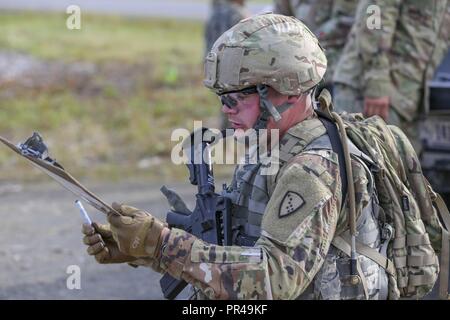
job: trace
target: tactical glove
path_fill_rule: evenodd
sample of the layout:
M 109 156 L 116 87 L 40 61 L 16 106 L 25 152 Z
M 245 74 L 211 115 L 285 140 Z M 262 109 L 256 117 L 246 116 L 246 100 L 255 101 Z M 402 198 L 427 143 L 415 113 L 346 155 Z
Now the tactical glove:
M 103 264 L 118 263 L 131 262 L 136 260 L 136 258 L 125 254 L 120 251 L 116 241 L 114 239 L 109 225 L 102 225 L 94 222 L 92 226 L 88 224 L 83 224 L 82 229 L 82 233 L 84 234 L 83 243 L 88 245 L 87 251 L 89 255 L 93 255 L 99 264 Z
M 147 257 L 154 258 L 158 255 L 161 245 L 161 234 L 166 224 L 154 217 L 149 213 L 130 206 L 113 203 L 112 207 L 122 215 L 118 215 L 114 213 L 108 214 L 108 220 L 111 226 L 111 230 L 120 250 L 124 253 L 136 257 Z

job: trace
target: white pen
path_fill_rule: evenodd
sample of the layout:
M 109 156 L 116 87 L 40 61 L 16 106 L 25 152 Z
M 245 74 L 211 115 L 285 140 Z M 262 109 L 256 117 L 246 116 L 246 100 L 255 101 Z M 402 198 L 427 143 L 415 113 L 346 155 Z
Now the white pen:
M 86 224 L 92 225 L 92 222 L 85 209 L 82 204 L 79 200 L 76 200 L 75 203 L 79 209 L 83 220 Z

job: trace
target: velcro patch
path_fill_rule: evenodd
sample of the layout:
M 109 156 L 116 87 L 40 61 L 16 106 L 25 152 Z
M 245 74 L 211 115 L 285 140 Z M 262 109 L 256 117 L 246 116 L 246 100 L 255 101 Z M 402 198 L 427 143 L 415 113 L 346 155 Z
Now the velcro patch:
M 285 195 L 283 199 L 280 204 L 279 211 L 279 217 L 282 218 L 288 216 L 300 208 L 305 204 L 305 202 L 302 196 L 295 192 L 289 191 L 285 194 Z

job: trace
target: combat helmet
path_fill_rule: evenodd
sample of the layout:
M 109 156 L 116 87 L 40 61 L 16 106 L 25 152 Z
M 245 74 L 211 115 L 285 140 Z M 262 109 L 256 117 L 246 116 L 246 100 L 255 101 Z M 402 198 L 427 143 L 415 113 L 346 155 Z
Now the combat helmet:
M 205 74 L 204 85 L 219 95 L 229 92 L 238 91 L 250 87 L 256 86 L 260 95 L 261 108 L 267 110 L 277 121 L 281 118 L 279 114 L 290 106 L 280 106 L 276 109 L 265 97 L 268 85 L 281 94 L 290 95 L 299 95 L 307 92 L 318 84 L 323 77 L 327 66 L 327 61 L 325 55 L 314 34 L 300 21 L 293 17 L 269 13 L 257 15 L 243 20 L 220 36 L 205 59 Z

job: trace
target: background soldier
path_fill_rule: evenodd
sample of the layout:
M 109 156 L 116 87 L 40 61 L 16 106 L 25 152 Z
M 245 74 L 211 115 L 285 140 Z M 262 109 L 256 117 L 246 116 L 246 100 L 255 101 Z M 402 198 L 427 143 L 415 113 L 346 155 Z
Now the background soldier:
M 205 53 L 208 54 L 214 43 L 223 33 L 243 19 L 251 15 L 250 14 L 245 7 L 245 0 L 212 0 L 211 13 L 208 20 L 205 25 Z
M 428 91 L 424 96 L 424 109 L 419 121 L 419 125 L 420 140 L 422 144 L 421 164 L 425 174 L 435 188 L 443 197 L 450 208 L 450 103 L 450 52 L 447 52 L 446 57 L 437 70 L 434 79 L 424 88 Z
M 358 8 L 356 20 L 343 53 L 340 59 L 333 79 L 335 88 L 334 103 L 337 111 L 363 112 L 365 116 L 379 115 L 390 123 L 401 127 L 411 140 L 418 154 L 422 148 L 418 136 L 418 117 L 423 105 L 426 82 L 431 79 L 437 66 L 447 51 L 449 40 L 450 23 L 449 4 L 447 0 L 424 1 L 418 0 L 362 0 Z M 376 25 L 377 17 L 380 25 Z
M 243 19 L 251 15 L 245 8 L 245 0 L 212 0 L 211 14 L 205 25 L 205 31 L 204 35 L 205 39 L 205 55 L 207 55 L 211 49 L 215 41 L 226 31 Z M 223 129 L 227 128 L 229 124 L 226 117 L 221 112 L 220 117 L 220 127 Z
M 360 257 L 362 272 L 368 280 L 363 289 L 361 282 L 351 284 L 348 280 L 351 260 L 330 244 L 334 236 L 348 230 L 347 207 L 342 205 L 340 170 L 326 129 L 313 110 L 314 90 L 326 71 L 326 58 L 315 37 L 302 23 L 294 18 L 280 15 L 268 14 L 253 17 L 241 22 L 218 39 L 206 61 L 206 75 L 205 84 L 219 95 L 223 105 L 222 111 L 227 114 L 239 138 L 253 128 L 278 129 L 280 134 L 280 170 L 271 176 L 261 174 L 266 164 L 259 162 L 255 164 L 248 163 L 237 167 L 231 185 L 223 194 L 232 200 L 233 246 L 222 246 L 206 243 L 185 231 L 174 228 L 168 229 L 166 225 L 148 213 L 128 206 L 112 205 L 125 216 L 108 215 L 112 233 L 106 227 L 84 225 L 83 230 L 89 254 L 94 255 L 99 263 L 130 262 L 147 265 L 160 272 L 166 272 L 195 286 L 209 299 L 293 299 L 297 298 L 344 299 L 360 298 L 387 299 L 387 275 L 378 264 L 367 258 Z M 354 176 L 354 185 L 358 198 L 356 210 L 360 220 L 358 240 L 378 250 L 383 244 L 380 228 L 373 214 L 372 198 L 376 196 L 370 184 L 372 178 L 362 158 L 354 157 L 351 162 Z M 102 236 L 107 236 L 106 246 L 101 243 Z M 276 122 L 277 115 L 282 117 Z
M 327 71 L 324 77 L 324 84 L 328 89 L 332 89 L 332 79 L 335 68 L 347 40 L 347 37 L 353 24 L 358 0 L 275 0 L 275 12 L 290 16 L 294 16 L 301 21 L 314 32 L 325 51 L 328 62 Z

